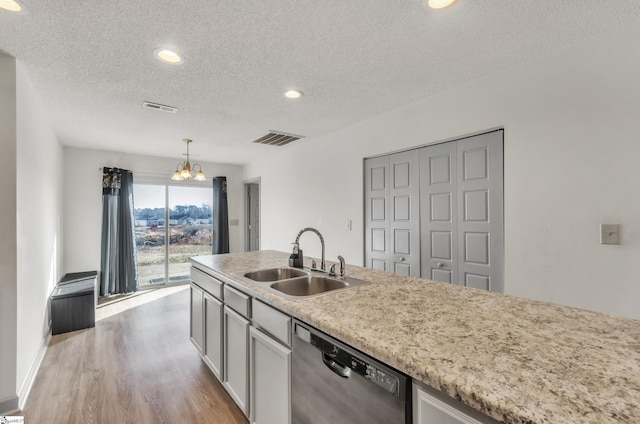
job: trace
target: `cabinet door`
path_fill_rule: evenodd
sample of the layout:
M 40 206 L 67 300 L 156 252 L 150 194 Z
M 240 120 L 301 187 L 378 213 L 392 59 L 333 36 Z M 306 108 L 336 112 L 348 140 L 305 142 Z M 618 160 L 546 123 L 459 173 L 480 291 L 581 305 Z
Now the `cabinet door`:
M 223 353 L 223 303 L 210 295 L 204 292 L 205 337 L 204 346 L 204 360 L 218 379 L 223 382 L 223 362 L 224 358 Z
M 287 424 L 291 423 L 290 393 L 291 351 L 261 331 L 251 326 L 250 333 L 250 358 L 251 416 L 250 423 L 255 424 Z
M 190 306 L 190 339 L 197 349 L 199 353 L 203 354 L 204 338 L 204 325 L 203 302 L 203 297 L 204 291 L 197 286 L 191 283 L 190 288 L 191 299 Z
M 224 362 L 223 385 L 244 414 L 248 416 L 249 409 L 248 396 L 249 398 L 248 371 L 249 366 L 248 355 L 249 321 L 225 305 L 224 310 Z
M 393 270 L 390 265 L 389 236 L 389 156 L 367 159 L 364 166 L 365 170 L 364 180 L 365 184 L 364 196 L 365 200 L 365 266 L 369 268 L 392 272 Z
M 441 394 L 437 397 L 429 393 L 430 389 L 424 389 L 415 383 L 413 385 L 413 408 L 414 412 L 413 421 L 414 424 L 497 424 L 498 422 L 487 416 L 476 411 L 456 400 L 452 398 L 445 400 L 445 396 Z

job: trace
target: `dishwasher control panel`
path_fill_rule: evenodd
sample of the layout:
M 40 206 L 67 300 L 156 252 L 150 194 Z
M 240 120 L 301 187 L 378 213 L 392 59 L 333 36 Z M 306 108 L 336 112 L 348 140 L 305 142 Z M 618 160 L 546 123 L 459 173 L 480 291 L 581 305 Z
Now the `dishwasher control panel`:
M 351 369 L 354 373 L 358 374 L 386 391 L 399 397 L 399 378 L 386 372 L 360 357 L 356 356 L 336 345 L 320 337 L 313 333 L 310 333 L 310 343 L 327 356 L 343 366 Z

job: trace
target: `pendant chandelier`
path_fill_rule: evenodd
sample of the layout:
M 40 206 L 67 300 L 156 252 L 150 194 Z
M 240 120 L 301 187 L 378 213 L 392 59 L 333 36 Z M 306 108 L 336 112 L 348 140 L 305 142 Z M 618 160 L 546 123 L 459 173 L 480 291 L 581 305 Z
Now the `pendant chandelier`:
M 184 139 L 184 141 L 187 145 L 186 161 L 179 163 L 176 170 L 171 178 L 171 179 L 176 181 L 189 180 L 192 178 L 198 181 L 206 181 L 206 178 L 202 170 L 201 165 L 197 164 L 191 165 L 189 159 L 189 144 L 193 141 L 190 139 Z M 194 178 L 192 172 L 196 172 L 196 166 L 198 170 Z

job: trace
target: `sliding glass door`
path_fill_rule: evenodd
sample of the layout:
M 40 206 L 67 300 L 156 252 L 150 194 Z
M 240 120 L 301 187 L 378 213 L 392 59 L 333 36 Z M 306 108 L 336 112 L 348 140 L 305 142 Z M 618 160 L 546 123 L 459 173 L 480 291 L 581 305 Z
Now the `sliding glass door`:
M 137 261 L 139 281 L 140 285 L 158 283 L 164 284 L 166 269 L 166 255 L 165 251 L 166 233 L 165 229 L 166 193 L 166 187 L 162 185 L 146 185 L 134 184 L 134 215 L 135 237 L 137 252 Z
M 168 264 L 169 281 L 189 280 L 189 257 L 194 256 L 212 254 L 212 213 L 213 193 L 211 187 L 198 187 L 170 186 L 168 191 L 169 213 L 169 225 Z
M 174 186 L 167 185 L 134 184 L 134 214 L 137 252 L 137 262 L 140 285 L 159 284 L 189 280 L 189 257 L 211 253 L 212 231 L 212 189 L 208 187 Z

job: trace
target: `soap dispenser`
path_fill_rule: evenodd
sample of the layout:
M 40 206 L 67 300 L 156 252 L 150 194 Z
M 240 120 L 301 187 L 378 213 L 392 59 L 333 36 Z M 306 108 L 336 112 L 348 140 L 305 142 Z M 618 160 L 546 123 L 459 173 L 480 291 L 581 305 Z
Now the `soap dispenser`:
M 293 243 L 293 249 L 292 253 L 289 258 L 289 265 L 290 267 L 301 268 L 303 267 L 303 253 L 301 249 L 299 248 L 299 244 L 297 243 Z

